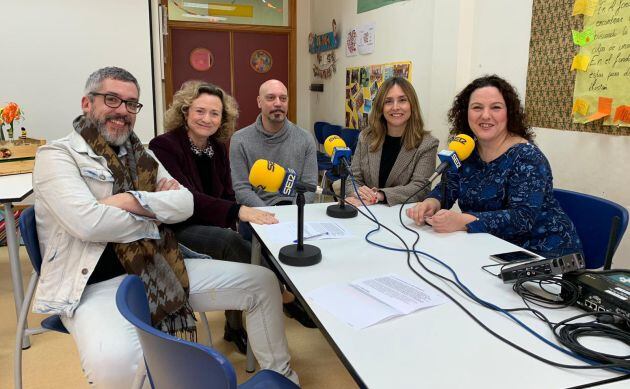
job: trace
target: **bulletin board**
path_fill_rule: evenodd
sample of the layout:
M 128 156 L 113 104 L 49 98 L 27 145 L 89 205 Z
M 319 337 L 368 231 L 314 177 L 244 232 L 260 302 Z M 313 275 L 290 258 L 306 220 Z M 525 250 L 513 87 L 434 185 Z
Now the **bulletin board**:
M 602 43 L 609 34 L 604 27 L 610 27 L 610 23 L 605 22 L 595 27 L 595 32 L 590 36 L 595 39 L 586 46 L 580 46 L 574 42 L 573 31 L 586 34 L 588 29 L 584 29 L 585 21 L 588 27 L 594 22 L 588 15 L 572 15 L 576 1 L 595 7 L 607 7 L 603 10 L 608 12 L 608 7 L 613 6 L 616 0 L 585 1 L 581 0 L 533 0 L 529 61 L 526 92 L 526 109 L 529 126 L 563 130 L 589 132 L 614 135 L 630 135 L 630 128 L 620 121 L 615 124 L 611 122 L 614 117 L 616 108 L 621 105 L 630 103 L 622 101 L 623 96 L 618 97 L 609 117 L 584 123 L 578 122 L 598 112 L 598 97 L 608 95 L 609 90 L 596 90 L 596 84 L 589 99 L 588 109 L 584 113 L 574 112 L 575 100 L 583 96 L 583 91 L 590 87 L 584 83 L 598 74 L 591 75 L 584 70 L 575 69 L 574 59 L 580 54 L 590 53 L 597 45 L 599 39 Z M 625 65 L 620 77 L 616 80 L 617 88 L 622 84 L 626 90 L 630 89 L 630 77 L 624 77 Z M 623 28 L 619 28 L 618 34 L 623 34 Z M 630 41 L 630 35 L 627 35 L 626 42 Z M 597 71 L 593 65 L 592 71 Z M 614 14 L 615 9 L 609 11 Z
M 368 117 L 372 107 L 372 103 L 378 91 L 378 89 L 384 81 L 394 76 L 403 77 L 411 82 L 411 75 L 412 65 L 410 61 L 403 61 L 374 65 L 368 65 L 356 67 L 350 67 L 346 69 L 346 83 L 345 88 L 346 92 L 345 107 L 345 127 L 352 128 L 363 130 L 368 126 Z

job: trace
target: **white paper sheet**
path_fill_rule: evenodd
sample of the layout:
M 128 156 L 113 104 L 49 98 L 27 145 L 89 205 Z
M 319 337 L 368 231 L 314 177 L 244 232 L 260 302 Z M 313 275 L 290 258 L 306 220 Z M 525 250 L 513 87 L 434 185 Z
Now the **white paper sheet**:
M 360 26 L 358 29 L 358 49 L 359 53 L 363 55 L 373 53 L 375 46 L 375 41 L 376 23 L 372 22 Z
M 304 241 L 310 241 L 328 239 L 339 239 L 353 236 L 343 225 L 337 222 L 329 221 L 323 221 L 321 222 L 304 222 Z M 271 233 L 271 238 L 274 242 L 291 244 L 297 239 L 297 222 L 284 222 L 265 226 Z
M 422 281 L 408 278 L 393 274 L 356 280 L 349 285 L 334 284 L 321 287 L 306 294 L 307 298 L 353 328 L 362 329 L 397 316 L 405 315 L 420 309 L 438 305 L 447 301 L 443 295 Z
M 332 284 L 317 289 L 307 294 L 307 298 L 328 311 L 338 319 L 352 327 L 358 329 L 362 329 L 388 319 L 400 315 L 397 311 L 354 288 L 349 285 L 337 284 Z
M 445 302 L 444 296 L 429 285 L 418 279 L 415 280 L 393 274 L 389 274 L 381 277 L 373 277 L 352 281 L 351 286 L 393 308 L 397 311 L 403 314 L 407 314 L 419 309 L 437 305 Z

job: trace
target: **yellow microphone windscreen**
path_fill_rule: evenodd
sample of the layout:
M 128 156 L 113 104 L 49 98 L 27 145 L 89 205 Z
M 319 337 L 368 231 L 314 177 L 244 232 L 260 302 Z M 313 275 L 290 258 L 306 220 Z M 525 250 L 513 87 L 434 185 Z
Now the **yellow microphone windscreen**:
M 325 151 L 328 156 L 332 156 L 334 151 L 334 148 L 337 147 L 342 148 L 347 147 L 343 139 L 340 137 L 336 135 L 332 135 L 328 137 L 327 137 L 325 141 L 324 142 L 324 147 Z
M 448 146 L 449 150 L 455 151 L 460 161 L 467 159 L 471 154 L 475 147 L 475 143 L 473 139 L 468 135 L 464 134 L 460 134 L 455 136 Z
M 268 192 L 278 192 L 285 176 L 286 172 L 282 166 L 264 159 L 260 159 L 255 162 L 250 171 L 249 181 L 252 186 L 256 187 Z

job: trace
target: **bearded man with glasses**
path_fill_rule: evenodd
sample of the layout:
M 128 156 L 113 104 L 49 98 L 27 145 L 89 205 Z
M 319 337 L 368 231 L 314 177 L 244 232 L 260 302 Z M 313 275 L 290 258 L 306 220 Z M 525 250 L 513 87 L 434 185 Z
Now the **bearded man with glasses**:
M 247 264 L 208 260 L 204 258 L 184 258 L 174 234 L 168 225 L 184 221 L 193 214 L 193 197 L 190 191 L 178 183 L 142 144 L 133 131 L 136 115 L 140 110 L 138 81 L 122 68 L 108 67 L 96 71 L 89 76 L 81 103 L 83 114 L 74 119 L 74 132 L 38 149 L 33 174 L 36 222 L 43 260 L 33 308 L 37 313 L 58 314 L 76 343 L 84 372 L 90 384 L 103 388 L 131 388 L 139 364 L 143 363 L 141 346 L 134 328 L 117 310 L 115 297 L 118 286 L 127 274 L 138 275 L 144 282 L 154 328 L 192 341 L 197 337 L 193 311 L 201 312 L 230 309 L 246 311 L 251 347 L 261 367 L 277 371 L 298 384 L 297 374 L 290 367 L 279 290 L 273 273 L 264 268 Z

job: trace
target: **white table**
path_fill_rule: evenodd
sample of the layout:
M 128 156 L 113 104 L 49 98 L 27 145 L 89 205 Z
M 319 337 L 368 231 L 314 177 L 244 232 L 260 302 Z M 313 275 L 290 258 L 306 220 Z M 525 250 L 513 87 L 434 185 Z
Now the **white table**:
M 355 279 L 392 273 L 415 277 L 407 265 L 405 254 L 384 250 L 368 244 L 364 239 L 365 234 L 374 227 L 373 223 L 360 215 L 352 219 L 334 219 L 351 230 L 354 235 L 351 239 L 308 241 L 321 249 L 323 258 L 319 264 L 309 267 L 290 267 L 272 258 L 273 265 L 277 267 L 315 320 L 318 326 L 358 384 L 372 388 L 406 388 L 413 387 L 440 388 L 475 388 L 508 387 L 512 389 L 537 387 L 564 388 L 615 377 L 619 374 L 601 370 L 565 370 L 542 363 L 506 345 L 481 328 L 452 302 L 417 312 L 360 330 L 355 330 L 304 297 L 309 291 L 333 283 L 347 283 Z M 452 266 L 464 283 L 480 297 L 504 308 L 520 307 L 524 304 L 509 285 L 481 270 L 480 266 L 492 263 L 488 258 L 490 254 L 515 250 L 516 246 L 488 234 L 469 234 L 465 233 L 437 234 L 428 227 L 414 227 L 422 236 L 417 248 L 432 254 Z M 492 329 L 517 344 L 553 361 L 569 364 L 581 364 L 577 360 L 545 345 L 501 314 L 484 308 L 468 299 L 459 291 L 425 271 L 419 270 L 427 278 L 452 295 Z M 260 244 L 258 238 L 276 259 L 281 248 L 290 242 L 276 242 L 266 226 L 252 225 L 255 232 L 252 260 L 258 260 Z M 399 208 L 379 205 L 370 207 L 382 223 L 396 230 L 410 245 L 415 237 L 401 227 L 397 217 Z M 548 326 L 529 313 L 517 313 L 518 318 L 557 344 Z M 306 205 L 305 221 L 331 220 L 325 213 L 326 204 Z M 281 222 L 297 221 L 297 210 L 295 206 L 264 208 L 275 213 Z M 559 310 L 543 310 L 550 320 L 558 320 L 580 313 L 578 309 L 567 308 Z M 379 242 L 397 247 L 403 247 L 390 233 L 383 231 L 373 237 Z M 603 340 L 597 340 L 608 351 L 618 354 L 627 353 L 622 346 Z M 443 267 L 423 258 L 423 262 L 431 269 L 443 275 L 450 275 Z M 413 224 L 402 214 L 406 224 Z M 628 385 L 626 381 L 613 386 Z
M 16 316 L 19 316 L 24 297 L 21 269 L 19 254 L 19 244 L 16 233 L 16 222 L 13 213 L 13 208 L 12 203 L 22 201 L 33 192 L 32 183 L 32 173 L 19 174 L 6 176 L 0 176 L 0 203 L 4 204 L 5 216 L 5 225 L 7 241 L 7 246 L 11 268 L 12 284 L 16 312 Z M 23 341 L 23 347 L 26 348 L 30 346 L 29 337 L 25 337 Z

